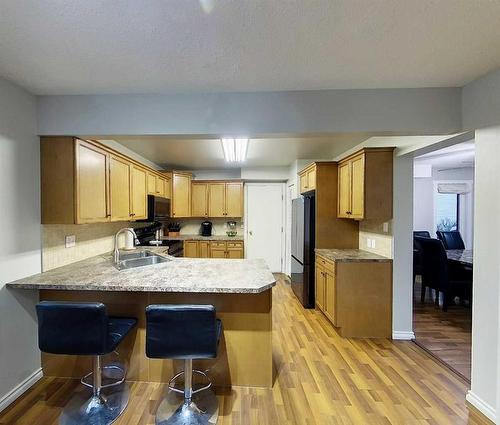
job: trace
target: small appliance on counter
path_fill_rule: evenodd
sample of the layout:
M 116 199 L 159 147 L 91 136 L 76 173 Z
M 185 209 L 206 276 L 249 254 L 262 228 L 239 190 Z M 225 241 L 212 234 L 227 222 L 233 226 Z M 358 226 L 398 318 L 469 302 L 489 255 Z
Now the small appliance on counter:
M 237 234 L 237 225 L 236 221 L 228 221 L 227 224 L 228 229 L 226 232 L 227 236 L 231 237 L 235 237 Z
M 203 236 L 207 237 L 212 236 L 212 222 L 208 221 L 205 221 L 201 223 L 201 236 Z

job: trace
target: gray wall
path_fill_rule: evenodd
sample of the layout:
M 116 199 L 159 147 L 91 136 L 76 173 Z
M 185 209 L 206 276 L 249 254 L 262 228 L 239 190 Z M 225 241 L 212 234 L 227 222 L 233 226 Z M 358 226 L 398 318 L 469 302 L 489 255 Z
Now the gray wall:
M 464 129 L 477 129 L 496 125 L 500 123 L 500 69 L 489 74 L 466 85 L 462 90 L 462 117 Z
M 0 248 L 0 400 L 16 386 L 40 368 L 40 354 L 37 347 L 36 326 L 34 306 L 38 298 L 37 291 L 10 291 L 5 286 L 6 282 L 41 272 L 41 258 L 39 188 L 39 142 L 36 136 L 36 103 L 35 98 L 23 90 L 0 78 L 0 182 L 0 204 L 2 208 L 2 234 Z
M 159 134 L 212 134 L 216 135 L 241 134 L 250 136 L 270 134 L 297 134 L 341 132 L 405 132 L 425 134 L 454 132 L 461 128 L 460 88 L 435 88 L 427 89 L 347 90 L 207 94 L 151 95 L 43 96 L 38 98 L 38 134 L 49 135 L 71 134 L 76 135 Z

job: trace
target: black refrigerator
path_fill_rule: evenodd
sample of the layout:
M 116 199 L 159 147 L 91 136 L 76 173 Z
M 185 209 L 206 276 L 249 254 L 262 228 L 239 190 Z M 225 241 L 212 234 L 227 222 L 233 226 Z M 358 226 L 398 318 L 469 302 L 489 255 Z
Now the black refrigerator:
M 315 251 L 315 201 L 314 192 L 292 200 L 292 224 L 291 247 L 291 285 L 294 293 L 305 308 L 314 308 L 315 304 Z

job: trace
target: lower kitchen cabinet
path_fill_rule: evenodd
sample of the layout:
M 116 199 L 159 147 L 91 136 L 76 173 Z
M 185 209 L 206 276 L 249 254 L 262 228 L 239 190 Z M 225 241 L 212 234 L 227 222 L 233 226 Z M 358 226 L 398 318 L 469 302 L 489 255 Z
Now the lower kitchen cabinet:
M 390 338 L 392 334 L 392 264 L 391 260 L 383 261 L 335 261 L 317 254 L 315 266 L 315 284 L 316 308 L 320 310 L 338 330 L 342 337 L 377 338 Z
M 184 245 L 183 250 L 184 251 L 183 256 L 189 258 L 198 258 L 198 249 L 199 245 L 198 241 L 192 240 L 188 240 L 190 241 L 184 241 Z
M 198 257 L 201 258 L 210 258 L 210 245 L 209 241 L 198 241 Z
M 244 248 L 243 241 L 227 241 L 187 240 L 184 243 L 184 257 L 193 258 L 217 258 L 240 259 L 244 258 Z

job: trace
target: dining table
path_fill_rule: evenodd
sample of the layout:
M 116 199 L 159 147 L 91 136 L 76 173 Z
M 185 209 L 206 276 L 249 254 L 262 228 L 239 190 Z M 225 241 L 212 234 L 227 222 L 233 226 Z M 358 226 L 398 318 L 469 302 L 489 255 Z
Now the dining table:
M 449 261 L 459 263 L 466 266 L 473 267 L 473 249 L 452 249 L 450 250 L 446 250 L 447 257 Z

